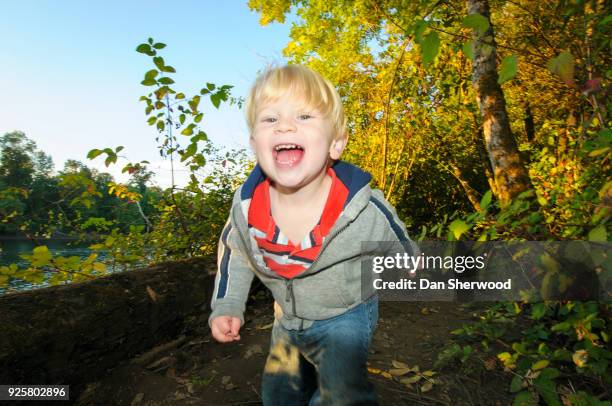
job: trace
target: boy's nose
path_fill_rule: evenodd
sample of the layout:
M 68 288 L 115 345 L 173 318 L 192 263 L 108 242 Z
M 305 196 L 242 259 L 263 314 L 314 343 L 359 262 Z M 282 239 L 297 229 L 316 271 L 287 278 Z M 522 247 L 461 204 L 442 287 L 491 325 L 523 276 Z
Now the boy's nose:
M 276 129 L 277 132 L 282 132 L 295 131 L 295 125 L 291 120 L 287 119 L 279 119 Z

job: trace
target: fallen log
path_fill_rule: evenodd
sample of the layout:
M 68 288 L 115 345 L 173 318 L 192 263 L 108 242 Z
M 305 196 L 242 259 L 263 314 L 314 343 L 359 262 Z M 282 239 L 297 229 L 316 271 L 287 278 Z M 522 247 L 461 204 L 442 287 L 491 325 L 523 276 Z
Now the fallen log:
M 164 263 L 141 269 L 107 276 L 81 283 L 44 288 L 0 297 L 0 384 L 70 384 L 72 400 L 85 383 L 102 378 L 109 369 L 161 343 L 173 340 L 181 333 L 187 319 L 208 312 L 214 277 L 214 259 L 196 258 L 188 260 Z

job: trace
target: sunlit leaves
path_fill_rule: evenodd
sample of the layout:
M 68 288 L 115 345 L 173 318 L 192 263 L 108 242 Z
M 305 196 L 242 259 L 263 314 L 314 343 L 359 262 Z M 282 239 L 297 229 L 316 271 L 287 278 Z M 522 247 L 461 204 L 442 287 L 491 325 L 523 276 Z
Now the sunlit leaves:
M 450 231 L 453 235 L 456 240 L 459 240 L 461 236 L 462 235 L 471 228 L 470 227 L 465 221 L 464 221 L 460 219 L 456 219 L 449 225 L 449 229 Z

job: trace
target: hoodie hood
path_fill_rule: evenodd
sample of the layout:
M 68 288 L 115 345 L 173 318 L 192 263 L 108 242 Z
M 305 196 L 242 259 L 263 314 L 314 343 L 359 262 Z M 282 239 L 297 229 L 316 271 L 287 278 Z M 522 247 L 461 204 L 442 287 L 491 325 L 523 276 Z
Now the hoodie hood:
M 332 166 L 338 178 L 347 188 L 349 192 L 347 199 L 345 203 L 345 207 L 351 201 L 355 194 L 371 181 L 371 175 L 359 168 L 351 164 L 344 161 L 336 161 Z M 244 184 L 240 192 L 240 199 L 243 201 L 251 199 L 257 186 L 267 178 L 259 165 L 256 165 Z

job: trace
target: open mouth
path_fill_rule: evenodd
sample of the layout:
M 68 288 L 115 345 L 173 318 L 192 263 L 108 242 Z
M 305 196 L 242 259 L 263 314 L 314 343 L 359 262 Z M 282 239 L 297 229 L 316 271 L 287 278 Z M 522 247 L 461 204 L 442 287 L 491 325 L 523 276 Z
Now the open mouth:
M 273 155 L 274 159 L 279 165 L 286 166 L 293 166 L 297 164 L 302 158 L 304 154 L 304 148 L 297 144 L 287 143 L 276 145 L 273 149 Z

